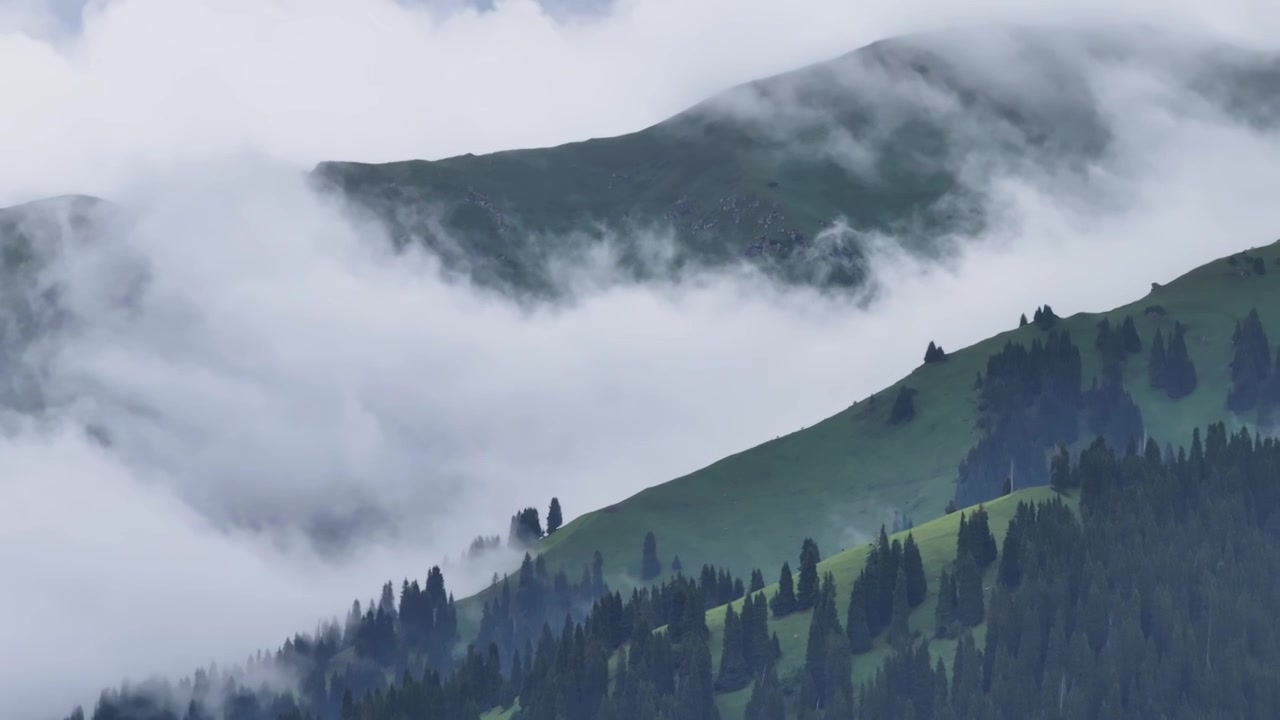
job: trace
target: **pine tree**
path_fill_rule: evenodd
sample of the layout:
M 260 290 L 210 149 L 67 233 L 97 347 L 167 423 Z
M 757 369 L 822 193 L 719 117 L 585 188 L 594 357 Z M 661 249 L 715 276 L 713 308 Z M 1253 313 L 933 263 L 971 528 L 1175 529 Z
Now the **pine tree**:
M 758 568 L 752 570 L 748 592 L 753 593 L 764 589 L 766 585 L 764 579 L 762 571 Z
M 641 567 L 641 580 L 651 580 L 657 577 L 661 574 L 661 564 L 657 554 L 656 539 L 653 532 L 649 530 L 644 537 Z
M 562 526 L 563 518 L 560 503 L 557 497 L 552 497 L 547 516 L 546 534 L 549 536 Z
M 723 638 L 717 686 L 722 691 L 733 691 L 745 686 L 751 679 L 752 673 L 747 661 L 743 624 L 734 610 L 733 603 L 726 605 L 724 621 Z
M 940 576 L 937 603 L 935 607 L 935 623 L 936 629 L 935 633 L 937 637 L 949 637 L 955 624 L 958 620 L 958 604 L 954 575 L 944 570 Z
M 889 631 L 889 641 L 895 644 L 901 644 L 909 638 L 909 609 L 907 595 L 907 588 L 906 573 L 899 571 L 893 593 L 893 600 Z
M 914 396 L 918 393 L 915 389 L 904 385 L 900 387 L 890 412 L 888 424 L 895 425 L 911 421 L 915 416 Z
M 1120 331 L 1124 349 L 1127 354 L 1136 354 L 1142 351 L 1142 343 L 1133 319 L 1131 315 L 1126 315 Z
M 1059 445 L 1058 449 L 1051 460 L 1050 479 L 1051 487 L 1060 492 L 1064 492 L 1072 487 L 1071 462 L 1070 454 L 1065 445 Z
M 989 516 L 983 507 L 979 506 L 970 517 L 968 527 L 970 535 L 971 549 L 974 559 L 980 570 L 984 569 L 997 559 L 997 546 L 994 536 L 989 527 Z
M 1167 382 L 1167 368 L 1168 364 L 1166 346 L 1162 332 L 1158 329 L 1152 342 L 1148 365 L 1149 385 L 1154 389 L 1164 389 Z
M 1022 313 L 1020 317 L 1019 324 L 1019 328 L 1024 327 L 1029 324 L 1026 314 Z
M 1233 358 L 1230 363 L 1230 372 L 1232 383 L 1227 399 L 1227 408 L 1233 412 L 1240 413 L 1251 409 L 1255 406 L 1270 373 L 1271 363 L 1270 345 L 1256 309 L 1252 309 L 1243 322 L 1237 322 L 1232 339 Z
M 746 708 L 745 720 L 786 720 L 785 706 L 782 687 L 774 667 L 770 666 L 760 678 L 756 681 Z
M 823 703 L 827 711 L 824 716 L 824 720 L 852 720 L 853 691 L 852 676 L 853 655 L 847 638 L 838 632 L 828 636 L 825 667 L 826 679 Z
M 1186 328 L 1180 323 L 1175 323 L 1174 334 L 1168 345 L 1164 378 L 1165 382 L 1164 387 L 1169 397 L 1176 400 L 1191 394 L 1197 386 L 1197 374 L 1186 346 L 1185 337 Z
M 853 583 L 846 619 L 846 630 L 848 635 L 851 651 L 856 654 L 863 654 L 872 648 L 872 638 L 867 619 L 866 595 L 865 584 L 860 578 Z
M 799 575 L 796 593 L 796 609 L 803 611 L 813 607 L 817 599 L 819 588 L 819 580 L 817 566 L 821 559 L 817 544 L 811 538 L 806 538 L 803 543 L 800 555 Z
M 794 587 L 792 573 L 788 563 L 784 562 L 780 574 L 779 587 L 771 602 L 772 612 L 775 617 L 783 617 L 797 611 L 797 600 Z
M 982 585 L 982 575 L 971 554 L 964 554 L 957 563 L 955 580 L 956 584 L 957 606 L 958 619 L 965 625 L 971 627 L 981 623 L 985 615 L 985 604 Z
M 903 559 L 902 564 L 906 582 L 907 603 L 912 608 L 919 606 L 926 599 L 928 587 L 926 575 L 921 554 L 912 533 L 909 533 L 903 547 Z

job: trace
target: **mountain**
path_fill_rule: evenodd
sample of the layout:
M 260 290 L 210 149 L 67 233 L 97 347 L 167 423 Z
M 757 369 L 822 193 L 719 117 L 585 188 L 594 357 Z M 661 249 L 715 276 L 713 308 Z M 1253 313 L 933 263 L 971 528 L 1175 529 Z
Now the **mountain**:
M 758 567 L 774 573 L 784 560 L 793 560 L 802 538 L 813 537 L 828 552 L 857 545 L 899 515 L 920 520 L 938 517 L 959 492 L 962 506 L 994 497 L 999 485 L 969 496 L 956 484 L 961 464 L 983 436 L 982 394 L 974 388 L 975 377 L 988 373 L 989 360 L 1010 343 L 1028 347 L 1058 331 L 1067 331 L 1081 351 L 1081 388 L 1103 379 L 1103 359 L 1095 343 L 1100 321 L 1119 329 L 1131 317 L 1145 350 L 1122 364 L 1123 385 L 1141 413 L 1143 432 L 1163 443 L 1182 442 L 1194 428 L 1212 422 L 1249 423 L 1253 418 L 1232 416 L 1226 410 L 1234 324 L 1256 307 L 1270 338 L 1280 337 L 1280 247 L 1275 244 L 1208 264 L 1151 291 L 1147 296 L 1104 314 L 1081 313 L 1059 320 L 1051 332 L 1029 323 L 948 355 L 944 362 L 922 364 L 900 382 L 812 426 L 729 457 L 693 473 L 650 488 L 612 506 L 579 517 L 538 545 L 537 550 L 552 566 L 581 567 L 599 550 L 609 567 L 638 572 L 644 535 L 652 530 L 665 566 L 677 554 L 686 569 L 710 562 L 743 576 Z M 1187 350 L 1199 377 L 1194 391 L 1176 400 L 1151 385 L 1148 351 L 1157 332 L 1169 338 L 1177 324 L 1185 325 Z M 915 418 L 897 425 L 889 422 L 895 396 L 904 388 L 914 389 Z M 1082 413 L 1078 444 L 1089 438 L 1089 426 Z
M 1117 110 L 1096 76 L 1102 67 L 1150 74 L 1174 89 L 1259 123 L 1275 123 L 1280 69 L 1274 57 L 1173 41 L 1153 32 L 1024 29 L 914 36 L 878 42 L 830 61 L 733 88 L 659 124 L 631 134 L 546 148 L 380 164 L 324 162 L 314 170 L 313 179 L 385 224 L 397 242 L 422 241 L 442 257 L 447 267 L 482 284 L 534 295 L 555 294 L 565 282 L 565 267 L 604 253 L 628 276 L 640 279 L 699 268 L 722 268 L 745 263 L 786 281 L 834 287 L 858 285 L 864 278 L 863 245 L 868 235 L 887 234 L 916 252 L 930 253 L 939 238 L 972 235 L 984 227 L 986 185 L 994 173 L 1076 172 L 1106 155 Z
M 990 706 L 1105 703 L 1111 676 L 1138 684 L 1127 702 L 1198 709 L 1229 700 L 1214 688 L 1232 676 L 1261 714 L 1237 710 L 1231 716 L 1266 716 L 1280 698 L 1259 694 L 1280 662 L 1257 637 L 1268 637 L 1275 584 L 1261 581 L 1280 568 L 1280 444 L 1255 430 L 1280 418 L 1280 367 L 1272 338 L 1280 338 L 1280 246 L 1279 242 L 1208 263 L 1111 312 L 1060 317 L 1045 305 L 1004 333 L 949 354 L 931 348 L 927 362 L 887 389 L 822 422 L 577 519 L 534 546 L 517 573 L 475 597 L 454 601 L 438 568 L 425 581 L 384 586 L 381 599 L 311 636 L 298 636 L 242 674 L 199 675 L 193 684 L 147 686 L 104 695 L 94 717 L 152 720 L 170 706 L 194 708 L 233 701 L 241 718 L 392 718 L 411 710 L 448 718 L 551 717 L 562 702 L 566 718 L 593 717 L 582 703 L 603 703 L 600 716 L 644 719 L 669 716 L 759 717 L 760 704 L 834 703 L 857 680 L 860 704 L 900 708 L 869 716 L 901 716 L 906 687 L 958 686 L 958 696 L 941 693 L 957 717 L 990 717 Z M 1164 677 L 1162 662 L 1211 679 L 1170 697 L 1131 675 Z M 263 665 L 301 678 L 297 695 L 256 687 Z M 773 581 L 782 562 L 791 563 L 795 604 L 759 612 L 784 593 Z M 911 547 L 918 548 L 919 597 L 904 599 L 911 566 Z M 867 593 L 880 604 L 878 620 L 848 608 Z M 957 669 L 977 666 L 991 658 L 983 673 L 1003 680 L 983 684 Z M 1018 661 L 1020 637 L 1050 664 Z M 747 613 L 742 596 L 755 586 L 765 597 Z M 1017 687 L 1038 688 L 1033 698 L 1012 695 Z M 649 689 L 629 701 L 631 682 Z M 869 623 L 857 647 L 853 628 Z M 881 525 L 907 526 L 889 536 Z M 936 610 L 945 595 L 951 615 Z

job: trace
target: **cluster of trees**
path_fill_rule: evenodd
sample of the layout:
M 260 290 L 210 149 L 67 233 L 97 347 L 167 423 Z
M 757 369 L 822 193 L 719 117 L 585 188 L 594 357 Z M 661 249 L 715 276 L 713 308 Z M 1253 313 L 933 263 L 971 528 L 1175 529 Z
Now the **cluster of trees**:
M 1238 415 L 1256 410 L 1258 420 L 1263 423 L 1273 423 L 1280 408 L 1280 350 L 1276 355 L 1273 368 L 1271 346 L 1256 310 L 1252 309 L 1243 322 L 1237 322 L 1232 339 L 1232 359 L 1230 365 L 1231 384 L 1226 403 L 1227 408 Z
M 817 600 L 819 578 L 817 566 L 821 559 L 820 551 L 815 541 L 807 537 L 802 544 L 799 561 L 799 574 L 798 585 L 793 577 L 789 563 L 784 563 L 780 571 L 779 588 L 770 602 L 771 609 L 775 617 L 783 617 L 798 611 L 804 611 L 814 607 Z
M 535 634 L 545 623 L 557 623 L 567 616 L 578 616 L 581 610 L 608 592 L 603 569 L 603 557 L 596 551 L 590 568 L 584 567 L 579 580 L 575 584 L 562 569 L 551 575 L 542 556 L 535 558 L 526 553 L 513 585 L 510 577 L 503 577 L 494 597 L 484 601 L 476 642 L 481 648 L 496 645 L 503 659 L 507 660 L 520 648 L 534 639 Z
M 845 623 L 851 652 L 858 654 L 870 650 L 874 639 L 882 630 L 888 629 L 890 640 L 896 642 L 907 638 L 907 621 L 910 610 L 920 605 L 927 595 L 928 585 L 921 555 L 912 533 L 908 535 L 905 543 L 896 539 L 891 542 L 882 526 L 878 540 L 870 549 L 866 563 L 852 584 Z
M 924 363 L 931 364 L 946 361 L 947 355 L 942 348 L 931 341 L 928 346 L 924 358 Z
M 1050 330 L 1056 326 L 1059 318 L 1047 303 L 1035 310 L 1032 322 L 1039 330 Z M 1020 327 L 1026 326 L 1028 322 L 1024 313 L 1020 319 Z
M 1113 329 L 1109 320 L 1103 319 L 1098 325 L 1098 333 L 1095 344 L 1102 362 L 1104 378 L 1119 380 L 1125 360 L 1130 356 L 1140 353 L 1143 347 L 1132 316 L 1126 316 L 1120 327 Z
M 1030 347 L 1011 341 L 988 359 L 986 371 L 975 383 L 979 395 L 980 427 L 985 433 L 959 465 L 956 501 L 959 506 L 975 504 L 1002 493 L 1006 485 L 1021 487 L 1048 484 L 1048 475 L 1045 460 L 1045 449 L 1059 443 L 1073 443 L 1078 434 L 1078 418 L 1083 402 L 1081 352 L 1064 330 L 1033 340 Z
M 433 571 L 422 588 L 404 584 L 398 603 L 386 585 L 381 598 L 340 631 L 335 625 L 311 638 L 295 637 L 268 661 L 303 678 L 296 695 L 249 689 L 232 678 L 213 688 L 208 674 L 180 686 L 105 693 L 93 720 L 207 720 L 217 716 L 202 698 L 217 696 L 225 717 L 237 720 L 392 720 L 409 717 L 473 720 L 492 706 L 517 706 L 519 719 L 714 720 L 713 692 L 753 684 L 746 715 L 753 720 L 885 718 L 956 720 L 968 718 L 1276 717 L 1280 712 L 1280 686 L 1273 681 L 1280 662 L 1280 582 L 1280 442 L 1217 426 L 1193 435 L 1189 448 L 1163 454 L 1153 440 L 1118 453 L 1099 438 L 1077 457 L 1060 450 L 1053 462 L 1054 486 L 1079 496 L 1078 512 L 1061 500 L 1017 506 L 999 553 L 984 510 L 965 515 L 957 537 L 955 562 L 941 580 L 939 604 L 954 605 L 955 619 L 938 625 L 958 638 L 951 667 L 931 662 L 926 638 L 904 637 L 871 681 L 856 692 L 851 678 L 861 612 L 841 626 L 832 575 L 818 576 L 819 551 L 810 540 L 803 544 L 794 603 L 812 608 L 803 668 L 789 690 L 777 675 L 778 643 L 770 632 L 762 594 L 756 592 L 726 614 L 726 636 L 718 673 L 713 671 L 701 584 L 680 575 L 652 589 L 601 594 L 580 622 L 567 615 L 556 634 L 550 621 L 508 656 L 494 639 L 432 668 L 428 651 L 397 652 L 395 667 L 378 667 L 378 682 L 366 690 L 351 686 L 349 673 L 328 662 L 380 615 L 391 618 L 398 646 L 411 645 L 406 625 L 431 617 L 429 635 L 457 620 L 440 575 Z M 888 617 L 891 630 L 923 590 L 912 582 L 913 536 L 897 548 L 883 536 L 850 593 L 850 604 L 881 609 L 889 565 L 894 565 Z M 994 590 L 982 593 L 982 570 L 996 564 Z M 966 629 L 984 620 L 984 641 L 976 644 Z
M 529 548 L 539 540 L 556 532 L 563 525 L 563 517 L 561 505 L 557 497 L 552 497 L 548 510 L 545 534 L 543 528 L 539 512 L 536 508 L 528 507 L 513 515 L 510 522 L 508 541 L 509 547 L 522 548 Z
M 781 655 L 781 648 L 776 636 L 770 637 L 768 626 L 769 609 L 764 593 L 755 593 L 743 603 L 741 613 L 737 612 L 732 604 L 726 605 L 721 656 L 715 687 L 720 691 L 732 691 L 745 687 L 754 678 L 761 677 Z
M 997 557 L 996 541 L 990 529 L 987 512 L 980 506 L 968 519 L 962 514 L 957 539 L 956 558 L 950 570 L 943 570 L 939 579 L 939 588 L 935 612 L 935 637 L 957 637 L 964 628 L 971 628 L 981 623 L 985 615 L 985 603 L 983 591 L 983 573 Z
M 1197 386 L 1198 382 L 1197 372 L 1187 350 L 1185 338 L 1186 328 L 1181 322 L 1175 322 L 1173 333 L 1168 341 L 1167 346 L 1162 332 L 1158 329 L 1152 343 L 1149 359 L 1149 380 L 1152 388 L 1163 390 L 1172 399 L 1177 400 L 1191 394 Z
M 1280 442 L 1250 436 L 1247 430 L 1231 435 L 1219 424 L 1193 436 L 1190 448 L 1171 456 L 1149 440 L 1143 450 L 1118 453 L 1098 440 L 1065 469 L 1067 486 L 1080 494 L 1079 516 L 1060 501 L 1018 506 L 1004 541 L 982 649 L 962 634 L 950 671 L 931 666 L 923 645 L 893 657 L 859 697 L 863 717 L 972 718 L 1275 717 L 1280 711 L 1280 689 L 1274 681 L 1280 657 L 1280 621 L 1272 610 L 1280 598 L 1280 482 Z
M 1105 321 L 1100 323 L 1096 345 L 1103 358 L 1104 371 L 1086 391 L 1082 389 L 1082 354 L 1066 331 L 1051 331 L 1045 339 L 1036 338 L 1029 347 L 1011 341 L 988 359 L 985 375 L 979 375 L 975 383 L 979 395 L 980 427 L 984 434 L 959 465 L 955 504 L 962 506 L 975 504 L 1018 488 L 1048 484 L 1050 479 L 1045 453 L 1054 446 L 1075 443 L 1082 427 L 1120 448 L 1143 437 L 1144 422 L 1139 408 L 1122 383 L 1123 362 L 1143 346 L 1132 319 L 1128 316 L 1117 330 Z

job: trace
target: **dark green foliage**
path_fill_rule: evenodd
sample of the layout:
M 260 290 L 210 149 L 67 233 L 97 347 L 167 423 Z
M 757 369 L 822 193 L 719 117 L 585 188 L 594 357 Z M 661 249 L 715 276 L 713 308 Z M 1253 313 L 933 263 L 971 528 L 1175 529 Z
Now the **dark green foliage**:
M 1071 471 L 1071 457 L 1068 449 L 1061 444 L 1051 460 L 1050 475 L 1050 485 L 1056 490 L 1063 492 L 1073 487 L 1074 480 Z
M 857 655 L 866 652 L 872 648 L 872 634 L 868 624 L 868 613 L 866 591 L 866 583 L 854 582 L 852 588 L 846 618 L 846 630 L 848 634 L 851 651 Z
M 788 563 L 784 563 L 780 571 L 779 588 L 771 602 L 771 609 L 774 617 L 782 617 L 797 611 L 797 602 L 792 573 Z
M 1149 374 L 1152 387 L 1164 390 L 1169 397 L 1176 400 L 1186 396 L 1195 390 L 1198 382 L 1195 368 L 1187 350 L 1185 338 L 1185 327 L 1180 323 L 1175 323 L 1174 333 L 1166 346 L 1159 331 L 1153 341 L 1149 364 Z
M 1030 347 L 1010 342 L 989 358 L 983 384 L 979 392 L 980 427 L 985 432 L 958 467 L 956 498 L 958 505 L 974 504 L 998 495 L 1007 483 L 1012 489 L 1049 484 L 1045 450 L 1059 444 L 1069 444 L 1077 439 L 1080 414 L 1085 398 L 1082 388 L 1082 361 L 1079 349 L 1065 332 L 1052 332 L 1047 337 L 1034 339 Z
M 903 545 L 903 556 L 902 565 L 905 577 L 905 586 L 907 603 L 912 609 L 918 606 L 926 599 L 928 588 L 927 579 L 921 555 L 912 533 L 908 533 L 907 539 Z
M 775 668 L 771 665 L 755 683 L 745 713 L 745 720 L 786 720 L 785 705 L 782 686 L 778 678 Z
M 959 616 L 957 593 L 954 575 L 944 570 L 939 579 L 939 588 L 937 602 L 935 609 L 935 633 L 937 637 L 950 637 L 958 626 Z
M 716 687 L 720 691 L 732 691 L 746 686 L 752 678 L 752 672 L 747 660 L 744 629 L 732 604 L 726 606 L 724 620 L 722 648 Z
M 768 607 L 762 593 L 745 601 L 741 615 L 734 611 L 732 605 L 726 605 L 721 657 L 716 686 L 718 690 L 729 691 L 744 687 L 750 682 L 752 677 L 757 677 L 776 660 L 768 631 Z
M 1020 317 L 1019 324 L 1019 328 L 1024 327 L 1029 324 L 1027 317 L 1024 312 Z
M 1125 447 L 1140 440 L 1143 432 L 1143 418 L 1137 405 L 1117 377 L 1104 380 L 1100 386 L 1097 381 L 1085 395 L 1085 416 L 1089 427 L 1093 434 L 1103 438 L 1114 447 Z
M 653 532 L 649 531 L 645 536 L 642 549 L 641 570 L 640 575 L 642 580 L 651 580 L 659 576 L 662 572 L 661 563 L 657 554 L 656 538 Z
M 972 558 L 979 570 L 984 569 L 997 558 L 997 548 L 993 533 L 990 529 L 988 516 L 984 508 L 980 506 L 967 518 L 962 514 L 958 532 L 956 562 L 967 556 Z
M 678 555 L 675 555 L 672 560 L 671 569 L 674 574 L 680 574 L 683 570 L 683 565 Z
M 764 589 L 766 585 L 762 571 L 758 568 L 752 570 L 748 592 L 753 593 Z
M 561 527 L 563 523 L 563 517 L 560 503 L 557 497 L 553 497 L 550 503 L 547 518 L 546 534 L 549 536 Z
M 511 518 L 508 540 L 508 545 L 517 548 L 531 546 L 543 537 L 543 531 L 538 510 L 530 507 L 522 510 Z
M 1136 354 L 1142 351 L 1143 345 L 1135 323 L 1131 315 L 1126 315 L 1120 331 L 1126 353 L 1131 354 Z
M 971 555 L 965 554 L 957 560 L 955 577 L 957 604 L 957 619 L 963 624 L 970 627 L 980 624 L 983 620 L 985 612 L 985 604 L 983 592 L 981 572 Z
M 945 361 L 947 356 L 944 350 L 933 342 L 929 342 L 923 361 L 927 364 L 931 364 Z
M 1232 359 L 1230 363 L 1230 375 L 1232 384 L 1227 396 L 1226 407 L 1233 412 L 1242 413 L 1254 408 L 1268 382 L 1271 369 L 1271 347 L 1256 309 L 1251 309 L 1243 322 L 1237 322 L 1232 337 Z
M 821 559 L 817 544 L 811 538 L 806 538 L 802 544 L 799 561 L 799 574 L 796 592 L 796 606 L 798 610 L 802 611 L 813 607 L 817 599 L 819 590 L 819 579 L 817 566 Z
M 916 413 L 914 399 L 918 392 L 914 389 L 904 385 L 900 387 L 889 415 L 888 424 L 895 425 L 908 422 L 914 418 Z
M 804 673 L 812 680 L 816 707 L 823 707 L 829 699 L 830 693 L 836 686 L 837 679 L 829 673 L 829 662 L 831 658 L 831 640 L 838 637 L 845 652 L 849 654 L 849 645 L 838 620 L 835 602 L 836 589 L 833 576 L 828 572 L 823 578 L 821 587 L 810 622 L 805 658 Z
M 906 574 L 899 571 L 894 585 L 891 620 L 888 632 L 889 642 L 896 644 L 900 644 L 909 638 L 909 632 L 908 619 L 909 611 Z
M 1142 455 L 1118 453 L 1095 442 L 1079 458 L 1081 513 L 1079 517 L 1060 501 L 1018 507 L 1010 524 L 997 584 L 988 609 L 985 649 L 978 651 L 966 635 L 958 642 L 947 699 L 939 706 L 938 677 L 905 651 L 891 659 L 859 698 L 862 717 L 902 717 L 922 711 L 922 686 L 933 687 L 934 717 L 975 718 L 997 717 L 1126 718 L 1275 717 L 1280 708 L 1274 680 L 1280 657 L 1274 608 L 1280 600 L 1280 531 L 1280 485 L 1280 442 L 1254 439 L 1246 430 L 1230 436 L 1220 423 L 1194 435 L 1189 449 L 1167 457 L 1150 441 Z
M 1050 306 L 1047 304 L 1035 310 L 1032 321 L 1039 330 L 1050 330 L 1055 327 L 1059 319 Z

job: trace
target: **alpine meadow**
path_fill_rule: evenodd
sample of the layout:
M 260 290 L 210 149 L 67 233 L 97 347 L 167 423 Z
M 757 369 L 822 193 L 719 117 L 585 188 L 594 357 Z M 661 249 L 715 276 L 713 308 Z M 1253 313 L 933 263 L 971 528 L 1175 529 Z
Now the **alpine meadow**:
M 884 2 L 675 0 L 15 0 L 0 14 L 0 536 L 0 716 L 22 720 L 875 720 L 1274 718 L 1280 708 L 1280 214 L 1280 12 L 1251 2 Z

